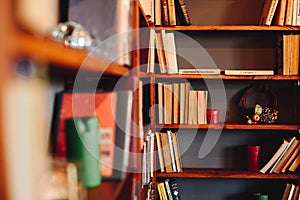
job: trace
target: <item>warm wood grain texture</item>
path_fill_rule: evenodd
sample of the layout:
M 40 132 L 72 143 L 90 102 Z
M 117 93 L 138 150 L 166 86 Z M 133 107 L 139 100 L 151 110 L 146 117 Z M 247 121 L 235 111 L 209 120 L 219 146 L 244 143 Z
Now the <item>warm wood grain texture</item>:
M 293 75 L 289 76 L 285 75 L 272 75 L 274 76 L 266 75 L 261 75 L 251 76 L 253 75 L 246 76 L 242 76 L 218 75 L 203 75 L 193 74 L 189 75 L 171 74 L 153 74 L 141 73 L 141 78 L 149 78 L 153 75 L 155 79 L 214 79 L 233 80 L 274 80 L 283 81 L 281 80 L 291 81 L 300 80 L 300 76 Z
M 287 26 L 266 26 L 246 25 L 236 25 L 232 26 L 228 25 L 214 25 L 208 26 L 210 25 L 206 25 L 202 26 L 159 26 L 155 27 L 155 29 L 160 30 L 164 30 L 183 31 L 245 31 L 292 31 L 299 30 L 300 32 L 300 28 L 299 27 Z
M 19 31 L 14 31 L 15 37 L 12 46 L 18 56 L 28 56 L 34 59 L 39 60 L 45 61 L 59 65 L 67 69 L 77 70 L 82 69 L 91 71 L 104 73 L 104 74 L 120 76 L 125 75 L 129 70 L 125 67 L 110 61 L 100 58 L 88 55 L 88 51 L 71 48 L 55 42 L 49 39 L 35 37 L 32 35 L 24 33 Z
M 161 124 L 156 125 L 156 128 L 159 129 L 167 128 L 168 129 L 216 129 L 222 129 L 233 130 L 237 129 L 244 130 L 280 130 L 293 131 L 297 131 L 300 129 L 300 125 L 277 124 L 228 124 L 224 123 L 226 124 L 213 124 L 193 125 L 180 124 L 168 125 L 159 125 Z
M 207 179 L 211 178 L 242 179 L 299 179 L 300 176 L 297 174 L 264 174 L 256 172 L 245 171 L 241 170 L 217 169 L 197 169 L 193 168 L 195 169 L 183 169 L 183 173 L 157 173 L 157 177 L 160 178 L 207 178 Z

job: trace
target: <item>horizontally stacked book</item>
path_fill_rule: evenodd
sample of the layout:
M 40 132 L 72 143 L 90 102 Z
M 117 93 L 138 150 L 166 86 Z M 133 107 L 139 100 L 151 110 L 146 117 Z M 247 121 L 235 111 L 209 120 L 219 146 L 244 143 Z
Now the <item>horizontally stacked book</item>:
M 265 0 L 265 1 L 259 23 L 259 25 L 279 25 L 284 26 L 282 25 L 289 26 L 299 26 L 300 24 L 300 17 L 299 0 Z
M 156 137 L 158 156 L 159 157 L 160 171 L 163 172 L 169 173 L 176 172 L 183 172 L 182 165 L 180 157 L 180 151 L 177 138 L 177 133 L 170 130 L 166 131 L 168 132 L 157 132 L 155 133 Z
M 190 83 L 172 83 L 167 82 L 163 83 L 157 83 L 158 109 L 158 123 L 161 124 L 207 124 L 207 114 L 208 90 L 191 90 Z
M 180 200 L 181 198 L 180 191 L 176 180 L 174 179 L 164 179 L 166 180 L 157 183 L 157 188 L 159 196 L 161 200 Z
M 275 173 L 279 174 L 280 173 L 295 172 L 295 171 L 298 167 L 300 163 L 300 153 L 299 155 L 300 149 L 300 140 L 295 137 L 287 139 L 286 140 L 285 138 L 283 142 L 272 157 L 265 165 L 260 171 L 262 173 Z
M 180 25 L 191 25 L 191 21 L 190 17 L 185 0 L 140 0 L 140 3 L 143 10 L 147 18 L 148 22 L 153 23 L 157 26 L 163 25 L 166 26 L 173 25 L 171 26 Z

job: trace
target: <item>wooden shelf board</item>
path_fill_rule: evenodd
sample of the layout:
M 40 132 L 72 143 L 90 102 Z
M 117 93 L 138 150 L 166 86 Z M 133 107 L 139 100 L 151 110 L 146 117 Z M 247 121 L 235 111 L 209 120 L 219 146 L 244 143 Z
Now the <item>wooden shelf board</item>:
M 211 179 L 215 178 L 234 179 L 299 179 L 300 176 L 296 174 L 265 174 L 257 172 L 253 172 L 242 170 L 238 170 L 218 169 L 183 169 L 183 173 L 157 173 L 157 178 L 196 178 Z
M 34 59 L 48 62 L 59 65 L 66 69 L 79 70 L 85 70 L 102 73 L 109 75 L 122 76 L 128 73 L 129 69 L 123 66 L 107 60 L 97 57 L 88 55 L 88 52 L 85 50 L 76 49 L 65 46 L 61 44 L 48 39 L 36 37 L 32 35 L 25 33 L 19 31 L 15 33 L 16 40 L 12 43 L 14 50 L 18 52 L 18 55 L 28 56 Z
M 159 30 L 163 30 L 182 31 L 295 31 L 299 30 L 300 32 L 300 27 L 290 26 L 268 26 L 248 25 L 206 25 L 200 26 L 196 25 L 194 26 L 156 26 L 155 29 Z
M 241 130 L 280 130 L 293 131 L 297 131 L 300 129 L 300 125 L 277 124 L 240 124 L 226 123 L 224 124 L 205 124 L 197 125 L 177 124 L 170 124 L 172 125 L 166 124 L 168 125 L 158 124 L 157 123 L 156 128 L 161 129 L 165 128 L 172 129 L 180 129 L 178 128 L 187 129 L 223 129 L 232 130 L 236 129 Z
M 205 75 L 193 74 L 189 75 L 171 74 L 153 74 L 141 73 L 141 78 L 149 78 L 152 76 L 157 79 L 213 79 L 232 80 L 274 80 L 283 81 L 281 80 L 289 81 L 293 81 L 300 80 L 300 76 L 292 75 L 274 75 L 272 76 L 268 75 L 246 76 L 240 76 L 220 75 Z

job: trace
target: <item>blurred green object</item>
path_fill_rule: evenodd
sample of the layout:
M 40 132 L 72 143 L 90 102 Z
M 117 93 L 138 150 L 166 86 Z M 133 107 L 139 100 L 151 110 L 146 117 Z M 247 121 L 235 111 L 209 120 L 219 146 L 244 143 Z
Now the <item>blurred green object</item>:
M 65 124 L 66 140 L 66 144 L 67 150 L 66 152 L 68 160 L 74 162 L 78 165 L 80 176 L 84 186 L 88 188 L 96 187 L 100 185 L 102 180 L 100 169 L 100 164 L 99 160 L 100 156 L 99 151 L 99 130 L 98 119 L 95 117 L 79 117 L 77 118 L 71 118 L 66 120 Z

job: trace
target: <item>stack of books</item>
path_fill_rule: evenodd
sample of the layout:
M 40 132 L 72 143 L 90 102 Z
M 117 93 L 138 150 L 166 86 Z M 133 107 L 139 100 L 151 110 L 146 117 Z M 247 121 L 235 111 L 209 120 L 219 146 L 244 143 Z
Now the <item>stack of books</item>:
M 173 172 L 182 172 L 182 166 L 180 156 L 180 152 L 177 137 L 177 133 L 169 130 L 166 132 L 156 132 L 156 138 L 158 154 L 160 166 L 160 171 L 168 173 Z
M 284 26 L 282 25 L 289 26 L 299 26 L 300 24 L 300 16 L 299 1 L 297 0 L 265 0 L 265 1 L 260 19 L 259 24 L 260 25 L 279 25 Z
M 300 186 L 293 183 L 287 183 L 281 199 L 284 200 L 298 200 L 299 198 L 299 196 Z
M 155 54 L 157 50 L 157 56 L 159 65 L 160 73 L 175 74 L 179 73 L 178 72 L 178 67 L 177 62 L 176 49 L 174 33 L 172 32 L 167 32 L 164 30 L 155 32 L 154 28 L 150 30 L 149 45 L 148 58 L 147 73 L 155 73 Z
M 191 21 L 190 17 L 185 0 L 140 0 L 140 3 L 143 10 L 146 16 L 148 21 L 151 23 L 153 23 L 157 26 L 163 25 L 166 26 L 173 25 L 171 26 L 180 25 L 191 25 Z
M 157 188 L 159 196 L 161 200 L 180 200 L 181 198 L 181 197 L 178 185 L 176 180 L 174 179 L 165 179 L 164 181 L 160 182 L 157 183 Z
M 293 172 L 298 168 L 300 161 L 300 153 L 299 155 L 300 149 L 300 140 L 296 139 L 296 137 L 295 137 L 288 139 L 284 139 L 283 143 L 280 146 L 270 160 L 266 163 L 264 167 L 260 169 L 261 174 L 262 173 L 280 173 Z
M 208 90 L 190 90 L 190 83 L 170 83 L 166 82 L 157 84 L 158 108 L 158 123 L 161 124 L 207 124 L 207 114 Z
M 143 144 L 143 155 L 142 174 L 142 186 L 148 185 L 149 184 L 151 179 L 154 175 L 154 152 L 155 134 L 150 130 L 145 134 L 145 138 Z

